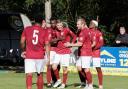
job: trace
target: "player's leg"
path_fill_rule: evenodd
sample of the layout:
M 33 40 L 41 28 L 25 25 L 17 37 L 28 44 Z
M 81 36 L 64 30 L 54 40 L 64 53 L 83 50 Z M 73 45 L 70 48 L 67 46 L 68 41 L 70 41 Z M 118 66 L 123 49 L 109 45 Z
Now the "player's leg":
M 54 74 L 57 80 L 53 86 L 54 88 L 58 87 L 61 83 L 61 78 L 60 80 L 59 72 L 57 68 L 58 65 L 57 64 L 53 64 L 53 66 L 52 66 Z
M 26 89 L 32 89 L 32 73 L 27 73 L 26 76 Z
M 53 85 L 57 80 L 54 74 L 53 69 L 51 70 L 52 80 Z M 54 52 L 53 57 L 53 61 L 54 61 L 56 53 L 57 52 Z M 57 67 L 58 71 L 60 71 L 60 63 Z
M 54 88 L 58 87 L 61 83 L 61 78 L 60 80 L 59 72 L 57 68 L 58 64 L 60 63 L 61 55 L 60 54 L 56 54 L 55 57 L 54 61 L 53 62 L 52 68 L 55 76 L 57 80 L 53 86 Z
M 54 51 L 50 51 L 50 65 L 47 66 L 47 71 L 46 75 L 47 79 L 47 87 L 51 87 L 52 86 L 51 81 L 52 83 L 51 79 L 52 81 L 52 75 L 54 74 L 52 70 L 52 66 L 54 58 L 56 53 Z
M 93 67 L 95 67 L 97 71 L 99 84 L 99 89 L 103 89 L 103 76 L 101 66 L 100 58 L 96 57 L 94 57 L 93 60 Z
M 86 89 L 93 89 L 92 79 L 92 75 L 90 71 L 90 67 L 92 58 L 91 56 L 85 56 L 83 57 L 82 58 L 82 68 L 84 68 L 84 72 L 86 73 L 86 77 L 88 85 L 84 88 Z
M 37 78 L 37 89 L 43 89 L 43 71 L 44 67 L 46 64 L 46 60 L 44 59 L 38 59 L 40 60 L 35 60 L 36 65 L 34 66 L 36 66 Z
M 54 84 L 57 80 L 53 70 L 52 68 L 51 71 L 52 83 Z M 58 69 L 58 71 L 59 71 L 59 70 Z
M 47 65 L 47 71 L 46 75 L 47 79 L 47 87 L 51 87 L 51 82 L 52 78 L 51 75 L 51 65 Z
M 85 68 L 86 78 L 87 78 L 87 83 L 88 83 L 88 86 L 87 87 L 88 87 L 87 89 L 93 89 L 93 85 L 92 85 L 92 75 L 89 68 Z M 86 88 L 85 89 L 86 89 Z
M 78 70 L 79 77 L 82 84 L 86 84 L 85 78 L 86 80 L 86 74 L 84 73 L 84 69 L 83 69 L 80 71 Z M 81 74 L 81 72 L 82 72 L 82 73 Z
M 37 73 L 37 89 L 43 89 L 43 73 Z
M 99 89 L 103 89 L 103 76 L 102 71 L 100 67 L 96 67 L 96 68 L 98 75 L 99 85 Z
M 85 70 L 80 67 L 79 68 L 77 67 L 78 72 L 81 83 L 78 87 L 77 85 L 77 88 L 84 88 L 86 84 L 86 75 L 84 71 Z
M 61 86 L 58 88 L 61 89 L 65 88 L 67 82 L 68 76 L 68 69 L 70 58 L 70 54 L 63 54 L 61 59 L 60 63 L 63 68 L 63 80 Z
M 53 85 L 57 80 L 55 74 L 54 76 L 54 72 L 52 68 L 51 70 L 52 81 Z M 57 67 L 58 71 L 60 71 L 60 63 Z
M 63 80 L 61 86 L 57 88 L 62 89 L 66 87 L 66 85 L 68 77 L 68 68 L 67 67 L 63 67 Z
M 26 89 L 32 89 L 32 73 L 36 72 L 35 63 L 33 59 L 25 59 L 25 66 L 26 80 Z
M 81 59 L 80 56 L 76 62 L 76 65 L 78 72 L 81 82 L 80 86 L 77 86 L 77 88 L 81 88 L 85 86 L 85 75 L 86 75 L 83 70 L 82 67 L 82 63 L 81 65 L 82 61 Z

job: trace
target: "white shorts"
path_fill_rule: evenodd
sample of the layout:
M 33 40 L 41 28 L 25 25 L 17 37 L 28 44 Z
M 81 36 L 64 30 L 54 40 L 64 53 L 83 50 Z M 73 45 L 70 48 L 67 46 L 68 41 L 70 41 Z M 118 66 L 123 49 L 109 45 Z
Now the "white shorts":
M 90 68 L 91 64 L 92 58 L 91 56 L 80 56 L 78 60 L 76 62 L 76 66 L 81 66 L 83 68 Z
M 56 53 L 55 58 L 53 63 L 58 65 L 59 64 L 62 66 L 64 66 L 68 67 L 69 66 L 70 58 L 70 54 L 57 54 Z
M 25 59 L 25 73 L 32 73 L 36 72 L 39 73 L 43 72 L 44 67 L 46 63 L 46 60 L 44 59 Z
M 100 58 L 94 58 L 96 57 L 92 58 L 93 67 L 101 67 L 101 62 Z
M 50 64 L 53 64 L 53 62 L 55 58 L 56 52 L 54 51 L 50 51 Z
M 50 64 L 53 64 L 53 62 L 55 58 L 56 52 L 54 51 L 50 51 Z M 45 52 L 45 58 L 47 61 L 47 56 Z

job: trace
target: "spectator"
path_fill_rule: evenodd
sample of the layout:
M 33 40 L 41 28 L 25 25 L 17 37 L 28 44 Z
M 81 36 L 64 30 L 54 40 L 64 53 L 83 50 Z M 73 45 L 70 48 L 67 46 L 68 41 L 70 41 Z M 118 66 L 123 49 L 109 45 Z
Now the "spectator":
M 128 47 L 128 33 L 127 35 L 125 27 L 120 27 L 119 32 L 120 30 L 120 34 L 118 34 L 115 41 L 117 46 L 121 46 Z

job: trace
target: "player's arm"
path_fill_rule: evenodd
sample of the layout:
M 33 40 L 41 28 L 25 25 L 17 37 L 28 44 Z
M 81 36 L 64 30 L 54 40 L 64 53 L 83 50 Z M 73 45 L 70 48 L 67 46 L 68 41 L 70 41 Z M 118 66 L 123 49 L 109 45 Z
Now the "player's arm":
M 20 46 L 23 52 L 24 50 L 25 52 L 25 42 L 26 38 L 25 37 L 21 37 Z
M 89 33 L 89 37 L 90 37 L 92 43 L 91 46 L 93 49 L 96 45 L 96 34 L 95 33 L 90 31 Z
M 61 40 L 64 40 L 62 38 L 58 37 L 59 38 L 55 38 L 51 40 L 51 43 L 56 43 Z
M 71 31 L 69 31 L 72 38 L 72 43 L 75 43 L 76 41 L 77 36 L 69 29 Z
M 50 43 L 48 42 L 49 43 L 45 43 L 46 55 L 47 55 L 48 65 L 50 64 Z
M 103 36 L 102 34 L 98 35 L 101 36 L 99 38 L 99 42 L 98 42 L 96 47 L 93 49 L 99 49 L 104 45 L 104 41 Z
M 51 38 L 51 34 L 47 34 L 49 33 L 45 34 L 45 39 L 44 37 L 45 41 L 45 47 L 47 58 L 48 61 L 47 65 L 51 64 L 50 63 L 50 46 Z
M 23 31 L 20 42 L 20 46 L 22 51 L 21 56 L 21 57 L 26 58 L 26 50 L 25 52 L 26 42 L 25 31 Z
M 96 39 L 94 35 L 92 38 L 92 43 L 91 47 L 94 48 L 96 45 Z
M 65 43 L 65 46 L 68 47 L 78 47 L 82 46 L 85 40 L 85 35 L 87 34 L 82 33 L 78 38 L 78 42 L 76 43 Z
M 65 31 L 60 32 L 61 35 L 57 35 L 57 36 L 56 40 L 59 41 L 66 39 L 65 38 Z
M 82 46 L 83 43 L 82 42 L 79 42 L 75 43 L 65 43 L 65 46 L 68 47 L 78 47 Z
M 57 42 L 65 39 L 65 38 L 62 34 L 61 37 L 57 31 L 55 35 L 56 35 L 56 38 L 52 39 L 51 42 L 52 43 L 57 43 Z

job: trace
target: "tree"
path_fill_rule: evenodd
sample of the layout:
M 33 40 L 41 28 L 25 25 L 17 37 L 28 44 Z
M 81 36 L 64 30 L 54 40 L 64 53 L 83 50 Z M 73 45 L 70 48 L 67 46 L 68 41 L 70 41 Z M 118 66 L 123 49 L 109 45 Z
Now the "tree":
M 51 0 L 45 0 L 45 19 L 47 23 L 50 23 L 51 15 L 52 11 L 51 10 Z

